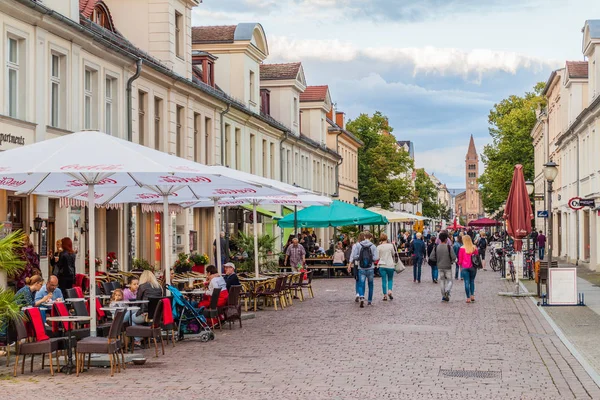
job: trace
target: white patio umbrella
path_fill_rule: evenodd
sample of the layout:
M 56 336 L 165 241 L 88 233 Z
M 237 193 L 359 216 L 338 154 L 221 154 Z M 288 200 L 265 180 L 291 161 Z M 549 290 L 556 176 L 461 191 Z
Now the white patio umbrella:
M 95 219 L 94 212 L 96 200 L 95 187 L 113 188 L 114 200 L 129 187 L 143 188 L 148 192 L 162 196 L 165 205 L 163 219 L 168 216 L 168 196 L 186 190 L 197 198 L 202 198 L 198 193 L 209 194 L 213 199 L 238 194 L 271 195 L 286 195 L 290 192 L 236 179 L 231 171 L 223 170 L 217 172 L 206 166 L 176 157 L 96 131 L 83 131 L 5 151 L 0 153 L 0 189 L 17 191 L 23 193 L 50 194 L 61 195 L 55 191 L 66 190 L 80 190 L 80 196 L 86 193 L 90 211 L 89 222 L 90 259 L 95 260 Z M 96 299 L 95 264 L 92 260 L 90 264 L 90 305 L 92 335 L 96 335 L 96 310 L 94 306 Z M 167 281 L 170 277 L 170 265 L 165 268 Z M 163 223 L 164 237 L 167 238 L 167 224 Z
M 268 205 L 307 206 L 318 205 L 327 206 L 331 204 L 332 200 L 328 197 L 316 195 L 309 192 L 308 194 L 298 194 L 292 197 L 288 196 L 274 196 L 252 197 L 243 197 L 232 199 L 224 199 L 217 202 L 220 207 L 252 205 L 253 211 L 254 250 L 255 268 L 255 276 L 259 277 L 258 237 L 257 239 L 257 205 Z M 194 203 L 190 202 L 184 205 L 184 207 L 196 208 L 209 207 L 213 206 L 213 202 L 207 200 Z M 304 189 L 296 188 L 299 191 Z

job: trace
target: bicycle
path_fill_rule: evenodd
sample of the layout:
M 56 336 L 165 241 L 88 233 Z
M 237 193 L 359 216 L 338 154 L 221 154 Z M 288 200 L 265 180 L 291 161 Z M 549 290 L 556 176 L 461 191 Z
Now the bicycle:
M 502 267 L 503 258 L 502 255 L 502 249 L 498 248 L 499 249 L 490 249 L 491 256 L 490 259 L 490 266 L 493 271 L 500 271 Z
M 514 252 L 510 249 L 504 249 L 504 252 L 507 257 L 507 261 L 509 268 L 509 272 L 511 277 L 511 281 L 514 282 L 516 281 L 516 273 L 513 260 L 514 258 Z
M 533 280 L 534 278 L 534 250 L 528 250 L 524 252 L 525 265 L 524 272 L 524 278 L 529 278 L 529 280 Z

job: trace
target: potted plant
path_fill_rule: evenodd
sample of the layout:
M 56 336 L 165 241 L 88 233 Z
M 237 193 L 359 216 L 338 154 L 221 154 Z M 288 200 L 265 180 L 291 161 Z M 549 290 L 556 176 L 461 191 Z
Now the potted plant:
M 134 258 L 133 261 L 133 269 L 136 270 L 149 270 L 154 272 L 154 267 L 146 260 L 142 258 Z
M 118 261 L 115 252 L 109 252 L 107 255 L 106 261 L 107 269 L 109 269 L 109 270 L 113 268 L 113 263 L 115 263 L 115 268 L 118 264 Z
M 193 265 L 190 261 L 188 255 L 185 253 L 179 253 L 178 255 L 178 259 L 175 263 L 174 265 L 174 269 L 175 273 L 182 273 L 191 271 Z
M 195 272 L 203 273 L 205 272 L 204 268 L 209 262 L 209 258 L 207 254 L 194 253 L 190 255 L 189 259 L 192 263 L 193 265 L 192 270 Z

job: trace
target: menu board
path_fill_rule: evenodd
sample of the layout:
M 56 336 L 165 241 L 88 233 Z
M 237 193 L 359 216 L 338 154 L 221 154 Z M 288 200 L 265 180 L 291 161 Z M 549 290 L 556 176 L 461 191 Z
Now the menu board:
M 578 305 L 577 290 L 577 272 L 576 268 L 549 268 L 548 289 L 548 301 L 550 305 Z

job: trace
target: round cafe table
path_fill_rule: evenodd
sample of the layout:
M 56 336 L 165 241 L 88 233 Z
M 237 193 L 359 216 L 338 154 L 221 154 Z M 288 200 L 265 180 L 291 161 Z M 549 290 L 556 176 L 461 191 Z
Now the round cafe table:
M 46 320 L 50 322 L 67 322 L 67 331 L 66 331 L 68 339 L 68 361 L 66 365 L 61 368 L 61 372 L 68 374 L 71 374 L 76 367 L 73 363 L 72 356 L 72 334 L 71 323 L 78 322 L 87 322 L 91 321 L 91 317 L 87 316 L 56 316 L 52 317 L 47 317 Z M 60 328 L 64 330 L 64 326 L 62 323 Z

